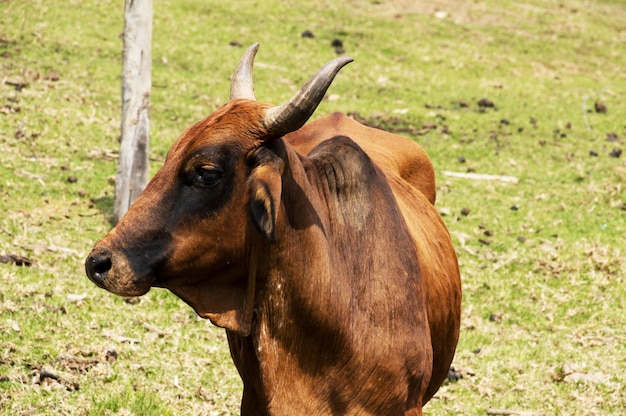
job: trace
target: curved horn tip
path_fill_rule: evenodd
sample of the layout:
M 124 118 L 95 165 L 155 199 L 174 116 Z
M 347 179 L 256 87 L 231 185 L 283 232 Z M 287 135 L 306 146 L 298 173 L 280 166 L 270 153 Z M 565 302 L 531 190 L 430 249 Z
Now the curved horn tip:
M 342 66 L 352 62 L 354 61 L 354 58 L 353 58 L 349 56 L 343 56 L 345 57 L 341 57 L 335 58 L 336 61 L 340 61 L 342 62 Z
M 319 71 L 315 74 L 313 78 L 314 78 L 323 74 L 333 74 L 332 77 L 333 77 L 346 65 L 354 61 L 352 57 L 347 56 L 338 57 L 333 59 L 329 61 L 319 69 Z M 313 79 L 310 80 L 313 81 Z
M 256 54 L 260 45 L 258 42 L 255 42 L 251 44 L 246 51 L 245 55 L 247 55 L 251 53 L 254 55 Z
M 248 48 L 240 60 L 232 76 L 231 83 L 230 98 L 233 99 L 241 98 L 256 101 L 253 89 L 253 80 L 252 78 L 253 62 L 259 47 L 259 43 L 255 42 Z
M 269 133 L 269 137 L 274 137 L 281 136 L 296 130 L 303 126 L 313 113 L 323 98 L 327 90 L 338 73 L 345 65 L 353 61 L 352 57 L 338 57 L 328 62 L 315 74 L 303 86 L 290 100 L 279 106 L 270 108 L 266 111 L 265 118 L 265 124 Z

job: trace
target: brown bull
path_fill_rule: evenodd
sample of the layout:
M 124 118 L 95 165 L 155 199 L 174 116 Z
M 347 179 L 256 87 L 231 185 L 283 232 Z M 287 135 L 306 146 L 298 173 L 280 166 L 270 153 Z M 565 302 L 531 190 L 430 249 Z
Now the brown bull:
M 152 287 L 168 288 L 195 309 L 199 315 L 226 329 L 232 357 L 245 385 L 240 413 L 248 415 L 324 415 L 329 414 L 422 415 L 422 406 L 431 398 L 446 377 L 459 335 L 461 291 L 457 261 L 448 232 L 435 209 L 435 188 L 433 166 L 422 148 L 408 139 L 365 127 L 338 113 L 305 125 L 339 70 L 352 59 L 340 57 L 326 65 L 288 102 L 276 108 L 256 102 L 250 75 L 258 44 L 248 49 L 233 77 L 230 102 L 184 132 L 173 145 L 164 164 L 119 224 L 95 246 L 85 263 L 88 276 L 97 285 L 121 296 L 143 295 Z

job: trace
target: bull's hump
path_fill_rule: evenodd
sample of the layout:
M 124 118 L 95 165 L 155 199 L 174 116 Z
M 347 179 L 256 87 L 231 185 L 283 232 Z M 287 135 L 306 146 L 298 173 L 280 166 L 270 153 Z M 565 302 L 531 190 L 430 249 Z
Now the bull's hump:
M 344 224 L 350 224 L 361 230 L 371 209 L 371 185 L 376 179 L 377 174 L 372 162 L 365 152 L 352 140 L 344 136 L 336 136 L 319 144 L 309 153 L 308 158 L 316 168 L 316 172 L 324 194 L 338 221 Z

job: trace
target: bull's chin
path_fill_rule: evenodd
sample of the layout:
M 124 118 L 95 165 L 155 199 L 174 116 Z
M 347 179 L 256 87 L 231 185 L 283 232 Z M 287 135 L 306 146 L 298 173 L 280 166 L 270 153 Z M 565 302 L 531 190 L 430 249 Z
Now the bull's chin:
M 146 288 L 142 287 L 131 287 L 119 289 L 117 288 L 113 289 L 105 288 L 109 292 L 122 297 L 135 297 L 142 296 L 149 292 L 151 285 Z
M 124 297 L 135 297 L 144 295 L 152 288 L 155 278 L 148 278 L 134 279 L 108 279 L 104 281 L 102 288 L 116 295 Z

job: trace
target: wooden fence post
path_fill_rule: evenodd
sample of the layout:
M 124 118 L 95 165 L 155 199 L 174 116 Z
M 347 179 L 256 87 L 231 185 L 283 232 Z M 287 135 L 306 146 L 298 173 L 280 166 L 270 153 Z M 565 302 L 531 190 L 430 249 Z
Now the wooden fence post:
M 153 7 L 152 0 L 125 0 L 124 34 L 122 80 L 122 111 L 120 151 L 115 184 L 114 221 L 117 223 L 127 211 L 132 203 L 146 186 L 149 176 L 149 114 L 151 79 L 151 52 Z

